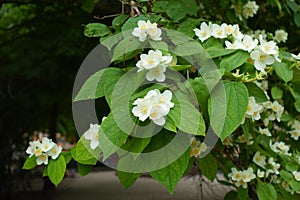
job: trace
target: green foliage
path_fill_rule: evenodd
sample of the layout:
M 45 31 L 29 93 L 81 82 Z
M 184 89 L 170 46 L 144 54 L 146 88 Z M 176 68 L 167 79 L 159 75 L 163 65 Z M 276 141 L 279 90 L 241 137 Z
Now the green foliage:
M 205 176 L 212 182 L 213 182 L 217 174 L 217 172 L 218 168 L 217 163 L 213 155 L 211 153 L 209 154 L 203 158 L 200 158 L 199 161 L 199 165 L 201 173 Z
M 259 199 L 266 200 L 272 200 L 277 199 L 277 194 L 275 189 L 273 185 L 269 183 L 264 183 L 260 181 L 258 181 L 257 184 L 257 189 L 256 187 L 257 194 Z
M 172 194 L 174 193 L 175 186 L 184 174 L 185 171 L 188 166 L 189 160 L 189 151 L 186 151 L 183 155 L 174 162 L 167 166 L 161 169 L 151 172 L 150 173 L 151 176 L 162 184 L 167 187 L 168 191 Z
M 90 23 L 85 26 L 84 35 L 88 37 L 102 37 L 108 34 L 109 34 L 110 30 L 108 28 L 105 24 L 97 23 Z
M 62 180 L 64 176 L 66 168 L 66 163 L 64 157 L 65 156 L 60 155 L 57 159 L 53 160 L 53 159 L 50 160 L 47 169 L 48 175 L 52 183 L 53 183 L 57 186 Z
M 231 55 L 226 56 L 225 58 L 221 60 L 220 65 L 220 67 L 226 69 L 224 70 L 228 72 L 230 71 L 237 68 L 243 64 L 245 63 L 245 62 L 249 56 L 249 54 L 248 53 L 244 51 L 238 50 L 238 51 L 234 53 Z
M 83 176 L 87 175 L 88 173 L 92 171 L 93 165 L 90 165 L 78 163 L 78 168 L 77 168 L 80 175 Z
M 257 84 L 250 82 L 249 83 L 245 83 L 245 87 L 246 86 L 248 90 L 249 96 L 251 96 L 255 97 L 256 102 L 261 103 L 268 101 L 268 99 L 265 93 Z
M 142 174 L 140 173 L 131 173 L 119 171 L 117 171 L 117 175 L 121 183 L 126 189 L 130 187 Z
M 25 162 L 22 169 L 25 169 L 29 170 L 33 168 L 37 165 L 36 162 L 36 157 L 34 156 L 30 157 L 28 157 Z
M 275 62 L 273 65 L 274 68 L 276 73 L 280 78 L 286 82 L 290 82 L 288 81 L 292 80 L 293 76 L 293 71 L 289 69 L 288 68 L 287 64 L 283 63 Z

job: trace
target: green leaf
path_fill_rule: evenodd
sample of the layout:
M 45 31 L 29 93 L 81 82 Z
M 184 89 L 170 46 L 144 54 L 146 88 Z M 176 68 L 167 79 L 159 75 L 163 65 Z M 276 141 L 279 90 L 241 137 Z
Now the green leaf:
M 100 154 L 100 150 L 98 150 L 98 156 L 92 154 L 90 149 L 89 151 L 88 149 L 88 145 L 84 144 L 82 140 L 83 139 L 80 139 L 77 144 L 76 147 L 71 149 L 71 154 L 74 159 L 79 163 L 86 164 L 90 164 L 92 165 L 96 164 L 97 161 Z
M 158 181 L 167 187 L 168 190 L 172 195 L 174 192 L 175 187 L 181 178 L 184 174 L 185 171 L 188 166 L 190 155 L 189 156 L 189 151 L 186 151 L 179 159 L 167 166 L 161 169 L 151 172 L 150 173 L 151 176 Z
M 144 138 L 132 137 L 130 138 L 128 138 L 126 142 L 122 147 L 122 149 L 123 149 L 130 152 L 141 153 L 146 147 L 150 142 L 151 141 L 151 137 Z
M 135 28 L 139 26 L 137 24 L 139 20 L 145 20 L 145 21 L 149 20 L 149 18 L 145 16 L 142 15 L 137 17 L 132 17 L 127 20 L 122 27 L 122 32 L 127 31 L 131 30 L 129 31 L 131 31 Z
M 187 14 L 195 16 L 197 15 L 198 7 L 198 6 L 195 0 L 180 0 L 180 1 L 184 7 L 185 8 L 181 8 L 184 9 Z
M 292 1 L 286 1 L 287 4 L 292 11 L 293 9 L 294 14 L 295 13 L 299 10 L 299 6 L 296 2 Z
M 203 175 L 207 177 L 212 183 L 215 178 L 217 173 L 217 169 L 218 169 L 217 163 L 214 157 L 210 152 L 208 155 L 203 158 L 200 158 L 199 161 L 199 167 Z
M 289 185 L 290 185 L 293 191 L 299 191 L 300 189 L 300 182 L 295 180 L 296 179 L 293 179 L 289 181 Z
M 94 9 L 95 5 L 95 0 L 85 0 L 81 1 L 81 9 L 89 13 L 92 13 Z
M 283 92 L 279 87 L 275 86 L 274 87 L 273 86 L 271 90 L 271 94 L 273 98 L 274 99 L 281 99 L 283 96 Z
M 227 192 L 224 198 L 224 200 L 238 200 L 238 193 L 236 191 L 232 190 L 228 192 Z
M 203 52 L 203 50 L 202 46 L 198 43 L 193 41 L 189 42 L 187 42 L 180 44 L 177 45 L 173 51 L 173 53 L 179 56 L 187 56 L 199 54 Z
M 286 181 L 288 181 L 293 178 L 293 175 L 290 173 L 284 170 L 281 170 L 280 173 L 281 178 L 282 178 Z
M 53 160 L 53 159 L 50 160 L 48 166 L 48 175 L 51 182 L 57 186 L 62 180 L 64 176 L 66 169 L 66 163 L 64 158 L 65 157 L 60 155 L 57 159 Z
M 100 146 L 103 152 L 103 160 L 105 160 L 111 155 L 119 149 L 120 149 L 122 145 L 126 142 L 128 135 L 119 128 L 114 119 L 112 114 L 109 114 L 107 118 L 103 121 L 99 130 L 99 140 Z
M 168 115 L 169 119 L 170 117 L 175 124 L 176 128 L 177 127 L 182 131 L 190 134 L 197 135 L 205 135 L 205 124 L 201 113 L 196 109 L 188 95 L 179 90 L 178 90 L 174 92 L 174 93 L 176 97 L 172 99 L 172 101 L 175 105 L 174 106 L 170 111 Z
M 110 91 L 111 93 L 116 83 L 124 73 L 125 72 L 121 69 L 117 68 L 110 67 L 112 68 L 106 68 L 99 71 L 94 74 L 87 79 L 81 88 L 74 100 L 75 101 L 85 100 L 92 99 L 96 99 L 104 96 L 105 92 L 109 94 Z
M 153 12 L 157 13 L 161 13 L 166 12 L 167 8 L 169 2 L 167 1 L 157 1 L 154 5 L 153 3 L 152 10 Z
M 90 172 L 92 171 L 92 169 L 93 165 L 90 165 L 78 163 L 78 171 L 81 176 L 85 176 L 86 175 Z
M 44 169 L 42 176 L 43 177 L 48 176 L 48 166 L 45 166 Z
M 28 157 L 25 162 L 22 168 L 23 169 L 29 170 L 33 168 L 37 165 L 36 162 L 36 157 L 33 155 L 32 157 Z
M 125 54 L 131 53 L 132 52 L 136 50 L 142 49 L 142 48 L 144 45 L 144 43 L 141 43 L 138 38 L 131 36 L 127 36 L 117 44 L 118 45 L 114 48 L 113 55 L 111 61 L 122 60 Z
M 214 58 L 227 55 L 230 54 L 231 54 L 237 51 L 237 50 L 230 49 L 226 49 L 222 46 L 216 45 L 215 46 L 211 46 L 208 48 L 206 50 L 209 55 L 210 58 Z
M 66 164 L 67 164 L 71 161 L 72 157 L 71 152 L 62 152 L 61 155 L 63 155 L 65 159 Z
M 214 113 L 212 113 L 212 100 L 209 101 L 209 113 L 211 121 L 211 125 L 216 134 L 220 137 L 222 141 L 234 131 L 236 130 L 243 120 L 244 117 L 247 110 L 248 102 L 248 91 L 245 85 L 241 82 L 237 82 L 223 81 L 226 94 L 226 100 L 221 101 L 216 103 L 215 106 L 221 109 L 215 109 Z M 211 99 L 219 99 L 219 96 L 222 92 L 222 85 L 213 91 L 211 95 Z M 222 113 L 224 109 L 224 105 L 225 107 L 226 113 Z M 225 121 L 223 120 L 225 116 Z M 224 121 L 224 124 L 221 122 Z
M 295 12 L 297 13 L 294 13 L 294 21 L 297 27 L 300 27 L 300 13 L 299 12 Z
M 116 30 L 117 30 L 121 29 L 121 25 L 123 25 L 126 20 L 127 20 L 129 16 L 125 14 L 122 14 L 118 16 L 113 19 L 112 23 L 112 27 Z
M 130 187 L 142 174 L 143 173 L 130 173 L 121 171 L 117 171 L 117 175 L 121 183 L 124 187 L 126 189 Z
M 277 62 L 276 61 L 273 65 L 273 69 L 274 68 L 276 73 L 280 78 L 286 82 L 290 82 L 288 81 L 292 80 L 293 76 L 293 71 L 291 70 L 289 70 L 288 65 L 282 62 L 281 63 Z
M 260 181 L 257 182 L 257 187 L 256 189 L 258 197 L 261 200 L 272 200 L 277 199 L 277 194 L 275 189 L 273 185 L 269 183 L 264 183 Z
M 84 31 L 84 35 L 88 37 L 101 37 L 106 35 L 110 33 L 110 31 L 108 27 L 104 24 L 98 23 L 91 23 L 86 25 Z
M 247 59 L 248 59 L 249 55 L 249 53 L 241 50 L 239 50 L 237 51 L 231 55 L 229 55 L 223 58 L 220 63 L 220 67 L 225 69 L 226 72 L 230 72 L 232 70 L 237 68 L 243 64 L 244 64 Z
M 246 86 L 248 90 L 249 96 L 251 96 L 255 97 L 256 102 L 258 103 L 262 103 L 268 101 L 268 99 L 264 91 L 256 84 L 252 82 L 248 82 L 250 83 L 245 83 Z
M 168 44 L 165 42 L 161 41 L 157 41 L 149 40 L 149 42 L 150 46 L 154 49 L 165 50 L 163 51 L 168 51 Z
M 191 68 L 191 65 L 176 65 L 169 67 L 174 70 L 179 71 L 185 70 Z
M 243 187 L 239 187 L 238 190 L 238 198 L 242 200 L 244 200 L 248 199 L 249 195 L 248 197 L 248 188 L 244 189 Z
M 182 19 L 186 16 L 186 10 L 182 7 L 184 7 L 181 3 L 175 0 L 170 0 L 166 8 L 167 9 L 166 12 L 168 16 L 169 16 L 171 20 L 176 21 L 176 22 Z
M 299 170 L 298 169 L 298 164 L 290 162 L 288 162 L 285 166 L 286 170 L 290 171 L 291 172 Z

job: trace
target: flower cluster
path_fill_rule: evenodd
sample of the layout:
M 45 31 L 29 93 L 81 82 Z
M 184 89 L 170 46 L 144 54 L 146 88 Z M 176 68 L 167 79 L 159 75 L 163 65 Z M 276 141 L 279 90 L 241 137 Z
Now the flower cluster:
M 247 183 L 256 178 L 256 176 L 253 172 L 253 168 L 251 167 L 250 166 L 247 170 L 239 171 L 235 168 L 231 168 L 231 173 L 228 174 L 228 177 L 231 178 L 231 179 L 237 187 L 243 186 L 241 187 L 246 188 L 247 188 Z
M 158 28 L 156 23 L 151 23 L 148 19 L 147 22 L 143 20 L 139 20 L 137 24 L 138 24 L 138 27 L 133 29 L 132 35 L 139 38 L 140 41 L 143 42 L 147 39 L 147 36 L 151 37 L 149 38 L 155 41 L 159 41 L 163 39 L 161 38 L 162 30 L 159 28 Z
M 52 159 L 56 159 L 60 154 L 62 150 L 62 148 L 63 147 L 59 146 L 50 139 L 46 138 L 48 137 L 43 137 L 41 143 L 39 140 L 33 141 L 32 140 L 29 144 L 29 147 L 27 148 L 26 153 L 29 154 L 29 157 L 35 156 L 37 165 L 39 165 L 43 164 L 47 165 L 48 163 L 49 155 Z
M 138 61 L 136 65 L 138 68 L 138 72 L 143 70 L 147 70 L 146 79 L 149 81 L 157 80 L 158 82 L 162 82 L 165 80 L 165 76 L 164 72 L 165 72 L 167 67 L 169 67 L 173 59 L 173 57 L 169 54 L 163 56 L 161 51 L 159 50 L 155 50 L 157 51 L 150 50 L 147 54 L 143 54 L 140 56 L 140 60 Z
M 134 107 L 133 106 L 132 112 L 135 116 L 139 118 L 139 120 L 144 121 L 148 118 L 153 121 L 156 125 L 163 126 L 165 123 L 165 117 L 169 112 L 172 107 L 174 107 L 174 103 L 171 102 L 172 96 L 172 92 L 169 90 L 165 90 L 162 94 L 158 89 L 154 89 L 149 91 L 144 98 L 140 98 L 136 99 L 133 103 Z
M 245 116 L 246 118 L 250 118 L 254 121 L 255 119 L 256 121 L 260 119 L 261 118 L 260 114 L 263 110 L 263 106 L 257 103 L 256 102 L 255 97 L 251 96 L 249 98 L 246 114 Z
M 288 37 L 288 33 L 285 31 L 281 29 L 275 31 L 275 36 L 272 38 L 279 43 L 281 42 L 285 43 L 287 41 Z
M 288 146 L 283 142 L 276 142 L 273 144 L 272 145 L 272 141 L 270 141 L 270 145 L 269 143 L 271 149 L 275 152 L 281 154 L 289 156 L 293 155 L 287 151 L 289 151 L 289 146 Z
M 99 134 L 98 134 L 100 126 L 97 124 L 90 124 L 90 127 L 84 134 L 85 139 L 92 141 L 90 143 L 90 147 L 91 149 L 95 149 L 99 146 L 99 142 L 98 138 Z
M 266 66 L 272 64 L 276 61 L 280 62 L 279 57 L 279 49 L 277 45 L 274 41 L 268 41 L 263 38 L 263 36 L 259 36 L 259 40 L 254 38 L 250 35 L 242 34 L 238 25 L 237 24 L 233 25 L 229 25 L 225 23 L 221 24 L 221 25 L 203 22 L 202 22 L 199 29 L 195 28 L 194 31 L 196 36 L 203 42 L 209 38 L 212 37 L 221 39 L 226 38 L 229 36 L 233 36 L 233 41 L 225 41 L 226 49 L 239 49 L 250 53 L 250 57 L 254 62 L 254 66 L 257 70 L 263 73 L 267 73 L 265 71 Z
M 190 157 L 195 156 L 193 157 L 198 157 L 201 153 L 206 151 L 207 150 L 207 146 L 206 144 L 201 142 L 195 138 L 193 138 L 195 137 L 191 138 L 190 143 Z
M 294 120 L 288 123 L 288 124 L 291 128 L 293 130 L 291 130 L 286 133 L 289 133 L 293 139 L 297 141 L 299 139 L 300 135 L 300 122 L 298 120 Z
M 255 1 L 249 1 L 244 5 L 243 6 L 242 10 L 242 14 L 247 20 L 249 17 L 253 17 L 257 12 L 259 8 L 259 7 L 256 3 Z

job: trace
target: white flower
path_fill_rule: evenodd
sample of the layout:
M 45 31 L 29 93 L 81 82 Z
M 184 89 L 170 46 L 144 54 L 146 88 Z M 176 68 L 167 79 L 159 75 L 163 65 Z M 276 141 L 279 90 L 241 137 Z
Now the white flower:
M 259 7 L 256 3 L 255 1 L 248 1 L 244 6 L 243 4 L 242 14 L 247 20 L 249 17 L 253 17 L 257 12 L 259 8 Z
M 275 40 L 280 43 L 281 42 L 286 42 L 286 41 L 288 38 L 288 33 L 283 30 L 277 30 L 276 29 L 275 34 L 274 40 Z
M 138 27 L 133 29 L 132 35 L 139 38 L 140 41 L 143 42 L 146 40 L 147 36 L 147 32 L 148 26 L 147 22 L 146 22 L 143 20 L 139 20 L 138 23 Z
M 233 25 L 229 25 L 225 23 L 224 22 L 221 26 L 223 27 L 224 31 L 227 36 L 231 35 L 233 32 Z
M 194 30 L 195 34 L 201 41 L 202 42 L 203 42 L 209 38 L 210 38 L 212 33 L 211 32 L 211 24 L 210 22 L 208 26 L 205 22 L 202 22 L 200 26 L 200 29 L 195 28 Z
M 300 172 L 298 171 L 294 171 L 291 173 L 295 176 L 293 177 L 298 181 L 300 181 Z
M 271 56 L 267 54 L 262 51 L 258 50 L 255 50 L 250 53 L 251 60 L 252 58 L 254 61 L 254 67 L 258 70 L 264 73 L 265 73 L 265 69 L 266 65 L 270 65 L 274 63 L 275 61 L 275 59 Z
M 84 134 L 85 139 L 90 140 L 91 140 L 90 147 L 92 149 L 96 149 L 99 145 L 98 134 L 100 126 L 97 124 L 90 124 L 90 127 Z
M 223 39 L 221 38 L 226 38 L 227 36 L 224 30 L 224 26 L 221 26 L 217 24 L 212 24 L 212 29 L 211 27 L 212 32 L 211 34 L 213 37 Z
M 241 41 L 236 39 L 236 41 L 235 39 L 233 43 L 232 43 L 228 41 L 225 41 L 226 50 L 227 49 L 242 49 L 243 47 L 243 45 Z
M 27 148 L 26 153 L 30 155 L 28 156 L 31 157 L 36 154 L 36 150 L 39 149 L 38 152 L 39 152 L 38 155 L 41 155 L 42 151 L 40 147 L 41 145 L 42 144 L 38 141 L 30 141 L 29 143 L 29 147 Z
M 300 135 L 300 130 L 297 130 L 295 129 L 287 132 L 292 135 L 290 136 L 295 140 L 297 141 L 299 139 Z
M 271 141 L 270 140 L 270 144 L 269 144 L 271 149 L 275 152 L 278 153 L 285 155 L 291 156 L 291 153 L 287 152 L 289 151 L 289 147 L 283 142 L 275 142 L 273 145 Z
M 278 53 L 278 48 L 275 42 L 273 41 L 267 41 L 262 38 L 262 36 L 259 37 L 260 42 L 260 46 L 259 47 L 262 52 L 269 55 L 277 55 Z
M 265 167 L 266 163 L 266 156 L 262 155 L 261 155 L 259 151 L 257 151 L 254 156 L 252 160 L 254 163 L 263 168 Z
M 150 50 L 147 54 L 143 54 L 139 57 L 142 58 L 137 62 L 136 66 L 138 67 L 138 72 L 144 70 L 148 70 L 148 71 L 145 78 L 149 81 L 157 80 L 155 81 L 161 82 L 165 81 L 165 72 L 167 67 L 169 67 L 173 59 L 173 58 L 169 53 L 165 56 L 163 56 L 161 51 L 159 50 L 155 50 L 157 51 Z
M 299 55 L 291 54 L 294 59 L 299 60 L 300 60 L 300 53 L 297 54 Z
M 48 155 L 44 153 L 40 154 L 42 155 L 37 156 L 37 157 L 36 161 L 37 165 L 45 164 L 46 166 L 48 163 Z
M 243 188 L 247 188 L 247 183 L 251 181 L 253 178 L 254 180 L 256 176 L 253 172 L 253 168 L 249 167 L 247 170 L 239 171 L 236 170 L 236 168 L 231 168 L 231 172 L 228 175 L 228 177 L 232 179 L 237 187 L 242 186 Z
M 231 173 L 228 174 L 229 177 L 234 181 L 241 181 L 242 177 L 242 172 L 241 171 L 237 171 L 237 169 L 235 168 L 231 168 Z
M 258 40 L 256 39 L 252 40 L 254 39 L 250 36 L 248 35 L 245 35 L 242 40 L 242 44 L 241 49 L 245 51 L 251 52 L 254 48 L 256 48 L 258 44 Z
M 255 120 L 259 120 L 260 118 L 260 112 L 262 112 L 263 106 L 260 105 L 256 103 L 255 99 L 252 95 L 250 98 L 249 96 L 249 100 L 247 108 L 246 117 L 251 118 L 252 118 L 253 122 Z
M 263 128 L 263 130 L 260 126 L 259 128 L 259 133 L 263 135 L 270 136 L 272 136 L 271 133 L 268 128 Z
M 239 25 L 236 24 L 231 27 L 233 28 L 232 35 L 235 39 L 240 40 L 245 36 L 240 32 Z
M 146 75 L 146 79 L 149 81 L 157 80 L 159 82 L 163 82 L 165 80 L 165 76 L 164 72 L 166 71 L 166 66 L 162 65 L 160 65 L 156 66 L 156 67 L 149 70 Z
M 271 173 L 275 173 L 277 176 L 279 173 L 278 169 L 280 168 L 280 164 L 275 162 L 273 157 L 271 157 L 270 159 L 269 157 L 268 163 L 271 164 L 272 168 L 272 169 L 267 170 L 266 176 L 267 176 Z
M 275 100 L 272 104 L 272 108 L 271 106 L 272 110 L 276 113 L 276 118 L 279 123 L 280 121 L 280 119 L 283 113 L 284 109 L 285 108 L 276 101 Z
M 146 40 L 148 34 L 150 38 L 151 39 L 155 41 L 159 41 L 162 40 L 161 36 L 162 32 L 160 28 L 158 28 L 156 23 L 152 23 L 148 20 L 147 22 L 143 20 L 139 20 L 138 23 L 138 27 L 133 29 L 132 35 L 139 38 L 140 41 L 143 42 Z
M 251 180 L 256 178 L 256 176 L 253 172 L 253 168 L 251 167 L 250 166 L 247 170 L 243 170 L 242 175 L 242 181 L 246 183 L 251 181 Z
M 43 137 L 42 140 L 41 148 L 43 152 L 46 152 L 53 148 L 55 144 L 56 143 L 52 142 L 53 141 L 47 138 L 48 137 Z
M 139 67 L 137 63 L 137 67 L 146 69 L 148 70 L 157 67 L 160 63 L 162 59 L 162 52 L 158 50 L 155 51 L 151 50 L 147 53 L 149 54 L 143 54 L 139 57 L 141 58 L 139 65 Z
M 162 40 L 161 36 L 162 32 L 160 28 L 157 28 L 157 24 L 155 23 L 151 23 L 148 19 L 147 24 L 148 25 L 147 34 L 149 35 L 150 39 L 155 40 L 153 41 L 158 41 Z
M 49 157 L 50 155 L 52 159 L 56 159 L 60 154 L 62 150 L 62 147 L 55 144 L 52 148 L 52 149 L 47 152 L 47 154 Z
M 259 178 L 263 178 L 265 176 L 265 172 L 260 170 L 259 168 L 257 171 L 257 175 Z
M 139 118 L 139 120 L 144 121 L 148 118 L 158 125 L 161 126 L 165 124 L 165 116 L 169 113 L 170 109 L 170 108 L 174 107 L 174 105 L 171 101 L 172 97 L 172 92 L 168 90 L 164 91 L 161 95 L 160 90 L 156 89 L 154 90 L 150 90 L 146 95 L 144 98 L 139 98 L 133 102 L 134 108 L 133 106 L 132 112 L 135 116 Z
M 282 186 L 285 190 L 293 195 L 294 195 L 294 191 L 290 188 L 289 183 L 285 181 L 283 181 L 282 184 Z

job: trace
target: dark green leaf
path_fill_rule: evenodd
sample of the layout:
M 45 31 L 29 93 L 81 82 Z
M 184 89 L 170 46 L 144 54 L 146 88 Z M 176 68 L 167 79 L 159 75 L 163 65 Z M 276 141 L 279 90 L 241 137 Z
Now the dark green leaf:
M 299 191 L 300 189 L 300 182 L 295 180 L 296 179 L 293 179 L 289 181 L 289 185 L 290 185 L 293 191 Z
M 222 46 L 216 45 L 218 46 L 214 45 L 216 46 L 212 46 L 206 49 L 207 53 L 208 53 L 210 58 L 214 58 L 227 55 L 230 54 L 231 54 L 237 51 L 238 50 L 234 50 L 226 49 Z
M 81 1 L 82 5 L 81 3 L 81 9 L 82 9 L 87 12 L 90 13 L 92 13 L 94 9 L 95 5 L 95 0 L 85 0 Z
M 238 68 L 240 66 L 245 63 L 245 62 L 248 58 L 249 57 L 249 53 L 241 50 L 238 50 L 238 51 L 234 53 L 223 58 L 220 63 L 220 67 L 225 69 L 225 71 L 229 72 L 234 69 Z
M 180 1 L 184 7 L 183 9 L 185 10 L 187 14 L 195 16 L 197 15 L 198 7 L 198 6 L 195 0 L 180 0 Z
M 112 23 L 112 27 L 116 30 L 117 30 L 121 29 L 121 25 L 127 20 L 129 16 L 125 14 L 122 14 L 118 16 L 113 19 Z
M 224 198 L 224 200 L 238 200 L 238 193 L 236 191 L 230 190 L 232 191 L 227 192 Z
M 202 174 L 208 178 L 212 183 L 215 178 L 217 173 L 217 169 L 218 169 L 217 163 L 214 157 L 210 152 L 208 155 L 203 158 L 200 158 L 199 161 L 199 166 Z
M 163 168 L 156 171 L 150 172 L 150 175 L 155 179 L 167 187 L 168 190 L 172 195 L 174 192 L 175 187 L 181 178 L 184 174 L 185 171 L 188 166 L 190 155 L 189 156 L 189 151 L 186 151 L 179 159 L 167 166 Z
M 122 27 L 122 31 L 124 32 L 125 31 L 130 31 L 128 30 L 132 31 L 134 28 L 138 27 L 138 24 L 137 24 L 139 20 L 145 20 L 145 21 L 149 20 L 149 18 L 145 16 L 142 15 L 137 17 L 132 17 L 128 19 Z
M 92 171 L 92 167 L 94 166 L 85 164 L 78 163 L 78 171 L 81 176 L 85 176 L 86 175 L 90 172 Z
M 248 199 L 249 195 L 248 197 L 248 188 L 244 189 L 243 187 L 239 187 L 238 190 L 238 196 L 240 200 L 244 200 Z
M 166 8 L 167 9 L 166 12 L 168 16 L 169 16 L 171 20 L 176 21 L 178 21 L 182 19 L 186 16 L 186 10 L 182 7 L 184 7 L 179 1 L 171 0 L 168 4 Z
M 165 42 L 161 41 L 157 41 L 149 40 L 149 42 L 150 46 L 154 49 L 165 50 L 163 51 L 168 51 L 168 44 Z
M 72 158 L 71 152 L 62 152 L 61 155 L 63 155 L 65 159 L 66 164 L 68 164 Z
M 43 177 L 48 176 L 48 166 L 45 166 L 44 169 L 42 176 Z
M 60 155 L 57 159 L 53 160 L 53 159 L 50 160 L 48 166 L 48 175 L 51 182 L 57 186 L 62 180 L 65 174 L 66 168 L 66 163 L 64 157 L 65 156 Z
M 283 95 L 283 92 L 279 87 L 275 86 L 274 87 L 273 86 L 271 90 L 271 94 L 273 98 L 274 99 L 281 99 Z
M 139 49 L 143 49 L 142 48 L 144 44 L 145 43 L 141 43 L 138 38 L 131 36 L 127 36 L 127 37 L 120 41 L 114 49 L 113 54 L 111 61 L 122 60 L 125 54 L 127 54 Z
M 141 173 L 130 173 L 121 171 L 117 171 L 117 175 L 121 183 L 124 187 L 126 189 L 130 187 L 138 178 L 139 177 L 143 174 Z
M 179 56 L 187 56 L 199 54 L 203 52 L 203 50 L 202 46 L 198 43 L 193 41 L 194 42 L 188 42 L 180 44 L 177 45 L 174 50 L 173 53 Z
M 248 82 L 250 83 L 245 83 L 246 86 L 248 90 L 249 96 L 251 96 L 255 97 L 256 102 L 258 103 L 262 103 L 268 101 L 268 99 L 264 91 L 256 84 L 252 82 Z
M 297 27 L 300 27 L 300 12 L 296 12 L 298 13 L 294 13 L 294 21 Z

